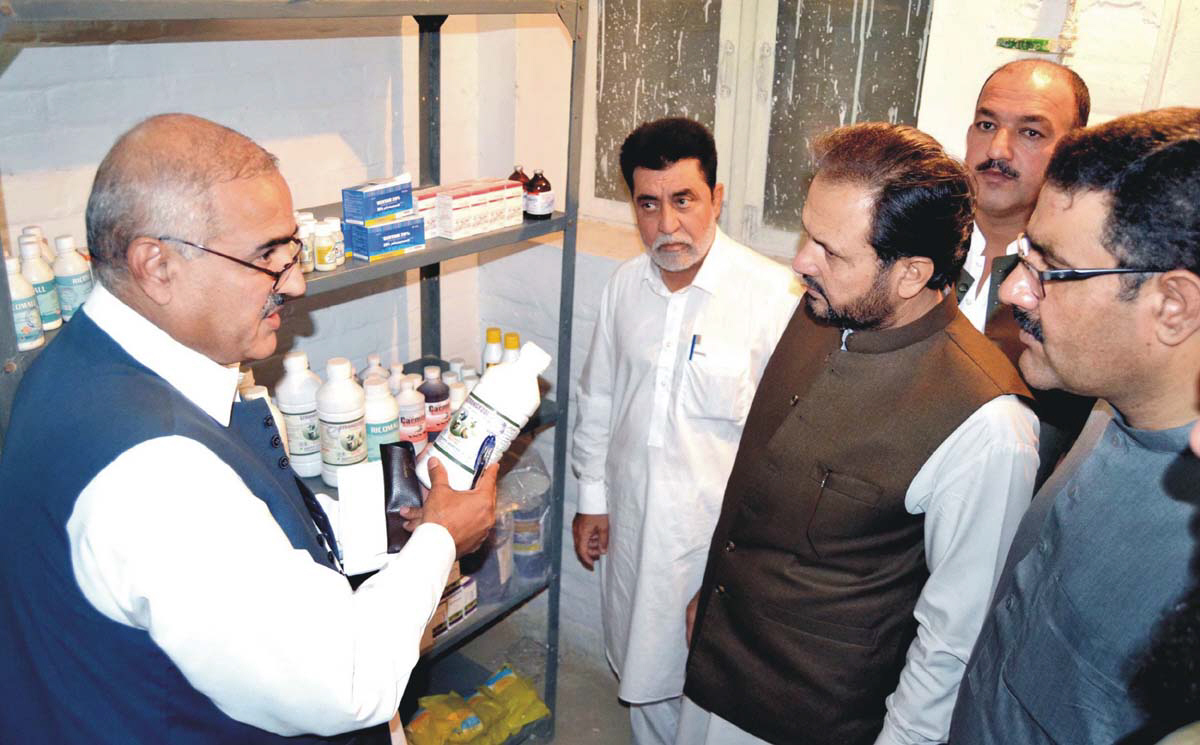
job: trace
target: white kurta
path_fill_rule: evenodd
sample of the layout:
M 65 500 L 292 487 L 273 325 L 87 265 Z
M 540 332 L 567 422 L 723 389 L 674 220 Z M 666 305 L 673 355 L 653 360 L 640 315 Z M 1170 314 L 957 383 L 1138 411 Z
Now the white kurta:
M 700 587 L 708 549 L 746 416 L 765 365 L 799 300 L 800 289 L 790 269 L 738 244 L 718 230 L 713 246 L 690 287 L 669 293 L 656 266 L 644 254 L 619 266 L 604 290 L 593 340 L 577 393 L 578 418 L 573 445 L 573 465 L 580 480 L 579 512 L 610 515 L 609 554 L 599 563 L 605 640 L 609 660 L 620 679 L 619 698 L 638 705 L 681 695 L 684 681 L 686 605 Z

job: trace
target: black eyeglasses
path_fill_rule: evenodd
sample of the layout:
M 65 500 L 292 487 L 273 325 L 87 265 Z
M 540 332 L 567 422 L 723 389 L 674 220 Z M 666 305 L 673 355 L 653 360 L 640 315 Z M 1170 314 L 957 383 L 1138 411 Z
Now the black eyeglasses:
M 284 266 L 278 271 L 265 268 L 244 260 L 214 250 L 193 242 L 168 236 L 158 236 L 155 240 L 177 242 L 226 259 L 270 276 L 275 280 L 270 291 L 276 292 L 292 268 L 298 263 L 303 246 L 301 240 L 294 234 L 292 237 L 281 242 L 274 247 L 268 257 L 274 257 L 280 249 L 286 250 L 290 258 Z M 289 245 L 292 249 L 286 249 Z
M 1073 269 L 1051 269 L 1039 270 L 1028 261 L 1030 254 L 1036 250 L 1026 234 L 1022 233 L 1017 237 L 1017 255 L 1031 280 L 1030 284 L 1032 292 L 1040 300 L 1045 298 L 1044 283 L 1050 281 L 1074 281 L 1112 274 L 1137 274 L 1162 273 L 1167 270 L 1143 268 L 1095 268 Z

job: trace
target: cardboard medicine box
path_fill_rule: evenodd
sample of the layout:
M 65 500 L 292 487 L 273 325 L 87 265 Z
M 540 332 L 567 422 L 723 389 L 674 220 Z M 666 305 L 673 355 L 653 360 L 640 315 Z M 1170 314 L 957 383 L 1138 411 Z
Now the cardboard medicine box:
M 425 249 L 424 220 L 419 216 L 411 216 L 373 227 L 343 222 L 343 233 L 347 250 L 355 258 L 373 262 Z
M 342 190 L 342 204 L 343 220 L 351 224 L 369 225 L 371 221 L 379 222 L 412 210 L 413 204 L 411 176 L 407 172 L 393 178 L 374 180 Z

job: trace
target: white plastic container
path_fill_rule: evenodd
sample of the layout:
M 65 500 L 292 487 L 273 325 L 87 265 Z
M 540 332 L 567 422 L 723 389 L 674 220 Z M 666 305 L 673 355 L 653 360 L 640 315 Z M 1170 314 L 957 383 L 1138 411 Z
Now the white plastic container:
M 514 361 L 519 357 L 521 347 L 519 334 L 515 332 L 508 332 L 504 334 L 502 357 L 501 355 L 501 363 L 509 363 Z
M 373 376 L 381 378 L 386 381 L 389 379 L 389 370 L 382 366 L 380 354 L 375 353 L 367 354 L 367 365 L 362 374 L 362 380 L 365 382 L 369 378 Z
M 450 409 L 452 414 L 458 411 L 465 402 L 468 394 L 467 387 L 465 384 L 459 381 L 453 381 L 448 384 L 450 391 L 449 399 L 450 403 Z
M 344 265 L 346 257 L 345 253 L 344 236 L 342 231 L 340 218 L 335 217 L 329 217 L 322 222 L 329 227 L 334 243 L 334 250 L 336 258 L 336 264 L 339 266 Z
M 57 255 L 52 268 L 55 276 L 55 283 L 64 320 L 69 321 L 91 293 L 93 286 L 93 282 L 89 263 L 76 251 L 73 238 L 70 234 L 55 237 L 55 248 Z
M 336 246 L 332 231 L 327 224 L 318 223 L 314 230 L 313 244 L 315 268 L 318 272 L 331 271 L 337 268 Z
M 458 374 L 452 370 L 448 370 L 443 372 L 441 377 L 443 382 L 448 386 L 460 381 L 460 378 Z
M 33 287 L 21 272 L 20 260 L 14 257 L 10 257 L 5 260 L 11 303 L 11 308 L 18 350 L 25 351 L 42 346 L 45 340 L 35 292 Z
M 466 361 L 460 357 L 455 357 L 448 360 L 449 367 L 449 371 L 452 372 L 461 379 L 462 371 Z
M 418 454 L 425 448 L 427 441 L 425 426 L 425 398 L 413 385 L 412 380 L 401 380 L 400 391 L 396 396 L 399 420 L 399 437 L 401 441 L 407 441 L 413 444 L 414 452 Z
M 403 365 L 400 363 L 393 363 L 390 368 L 390 374 L 388 378 L 389 389 L 394 396 L 399 394 L 401 389 L 401 383 L 405 380 L 406 376 L 403 370 Z
M 260 385 L 252 385 L 239 392 L 244 401 L 261 399 L 265 400 L 276 426 L 280 433 L 282 447 L 285 452 L 289 452 L 289 439 L 282 413 L 271 399 L 267 387 Z
M 42 257 L 48 265 L 52 265 L 56 257 L 47 240 L 41 227 L 37 225 L 31 225 L 23 228 L 21 236 L 27 235 L 36 239 Z
M 500 363 L 503 353 L 501 342 L 501 329 L 497 327 L 490 327 L 486 329 L 486 342 L 482 359 L 482 369 L 485 371 L 492 366 Z
M 298 236 L 302 244 L 299 262 L 302 273 L 309 273 L 315 270 L 315 254 L 313 249 L 314 237 L 314 223 L 311 218 L 305 219 L 302 215 L 298 220 Z
M 43 257 L 37 237 L 22 235 L 19 240 L 21 263 L 21 273 L 34 288 L 43 330 L 47 331 L 59 328 L 62 324 L 62 319 L 53 271 Z
M 347 358 L 337 357 L 328 361 L 326 368 L 326 382 L 317 391 L 317 408 L 321 434 L 322 478 L 326 484 L 336 487 L 338 470 L 343 467 L 356 464 L 366 460 L 365 398 L 364 391 L 353 378 L 352 366 Z
M 463 370 L 461 380 L 467 387 L 468 395 L 479 382 L 479 376 L 477 371 L 472 367 L 465 367 Z
M 399 406 L 389 390 L 386 379 L 378 376 L 369 376 L 364 384 L 365 392 L 365 417 L 367 458 L 369 462 L 381 460 L 380 445 L 399 441 Z
M 283 358 L 284 374 L 275 389 L 276 400 L 283 417 L 289 445 L 288 451 L 293 470 L 302 477 L 315 477 L 321 474 L 321 438 L 316 399 L 317 392 L 321 385 L 320 377 L 309 369 L 307 354 L 301 350 L 291 350 Z
M 470 488 L 475 475 L 475 461 L 485 437 L 495 435 L 495 444 L 489 463 L 497 462 L 541 403 L 538 376 L 550 364 L 550 356 L 533 342 L 526 342 L 517 361 L 495 366 L 486 372 L 478 385 L 455 415 L 446 430 L 417 461 L 416 470 L 419 479 L 427 488 L 430 484 L 428 470 L 428 458 L 436 455 L 447 471 L 451 488 L 461 490 Z

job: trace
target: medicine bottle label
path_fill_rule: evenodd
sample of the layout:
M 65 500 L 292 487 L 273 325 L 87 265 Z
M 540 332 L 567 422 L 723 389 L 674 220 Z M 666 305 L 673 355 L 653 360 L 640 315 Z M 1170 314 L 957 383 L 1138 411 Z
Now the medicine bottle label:
M 12 300 L 12 306 L 16 336 L 18 344 L 22 344 L 35 342 L 43 337 L 43 333 L 40 314 L 36 299 L 31 297 Z
M 288 438 L 289 450 L 292 456 L 310 455 L 321 451 L 321 436 L 320 425 L 317 412 L 314 408 L 312 411 L 291 414 L 283 413 Z
M 366 423 L 366 437 L 367 457 L 368 461 L 377 461 L 381 459 L 380 446 L 387 443 L 397 442 L 399 438 L 399 419 L 394 419 L 387 422 L 371 423 Z
M 79 274 L 55 277 L 55 283 L 59 297 L 63 318 L 66 320 L 70 320 L 92 291 L 93 285 L 90 272 L 84 272 Z
M 546 192 L 526 193 L 523 198 L 523 208 L 525 212 L 537 215 L 549 215 L 553 212 L 554 204 L 554 191 L 544 191 Z
M 314 240 L 315 262 L 315 266 L 318 271 L 328 271 L 336 268 L 337 262 L 336 245 L 332 239 L 328 237 L 323 236 Z
M 426 402 L 426 407 L 425 428 L 427 432 L 440 432 L 445 430 L 450 419 L 450 404 L 448 399 L 442 401 Z
M 451 437 L 440 437 L 432 444 L 439 455 L 450 459 L 467 471 L 472 471 L 479 451 L 485 437 L 494 434 L 496 438 L 492 463 L 505 452 L 520 431 L 520 426 L 500 413 L 493 407 L 472 393 L 451 420 L 447 429 Z
M 514 528 L 513 553 L 525 556 L 541 553 L 543 549 L 542 538 L 547 511 L 545 509 L 537 519 L 514 519 Z
M 337 466 L 351 465 L 366 460 L 365 418 L 361 416 L 349 421 L 337 422 L 320 419 L 322 462 L 328 465 Z
M 425 424 L 425 418 L 423 412 L 419 415 L 414 417 L 406 417 L 402 415 L 399 420 L 399 433 L 400 439 L 404 441 L 415 442 L 425 439 L 426 435 Z
M 43 326 L 58 320 L 61 316 L 54 280 L 32 283 L 36 294 L 36 300 L 39 310 Z

